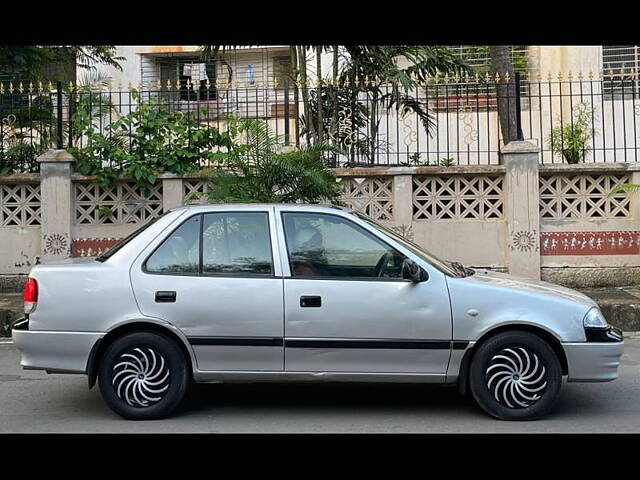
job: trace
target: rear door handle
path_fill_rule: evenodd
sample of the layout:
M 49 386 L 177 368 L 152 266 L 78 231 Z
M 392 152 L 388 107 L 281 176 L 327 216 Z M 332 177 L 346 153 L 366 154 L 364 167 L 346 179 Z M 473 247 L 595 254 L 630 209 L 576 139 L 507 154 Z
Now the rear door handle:
M 300 299 L 300 307 L 321 307 L 321 297 L 319 296 L 301 296 Z
M 174 291 L 157 291 L 155 294 L 155 302 L 160 303 L 172 303 L 176 301 L 176 292 Z

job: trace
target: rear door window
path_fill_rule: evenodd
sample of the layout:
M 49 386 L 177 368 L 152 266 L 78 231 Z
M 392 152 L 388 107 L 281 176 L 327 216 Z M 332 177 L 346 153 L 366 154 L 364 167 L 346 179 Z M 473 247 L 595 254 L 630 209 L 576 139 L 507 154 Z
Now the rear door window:
M 259 212 L 247 213 L 225 213 L 205 214 L 203 228 L 203 259 L 202 274 L 226 274 L 272 275 L 273 271 L 273 264 L 271 250 L 271 242 L 269 233 L 268 214 Z
M 201 215 L 196 215 L 186 221 L 172 233 L 148 259 L 146 262 L 146 271 L 150 273 L 169 274 L 199 274 L 199 246 Z

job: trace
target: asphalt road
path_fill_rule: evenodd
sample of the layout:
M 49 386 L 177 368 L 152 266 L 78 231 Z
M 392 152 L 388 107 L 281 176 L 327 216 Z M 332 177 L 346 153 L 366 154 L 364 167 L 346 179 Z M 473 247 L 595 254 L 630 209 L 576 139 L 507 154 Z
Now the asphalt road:
M 640 339 L 627 339 L 619 378 L 614 382 L 599 384 L 564 384 L 560 400 L 554 413 L 545 419 L 532 422 L 506 422 L 494 420 L 484 414 L 470 399 L 459 397 L 455 389 L 425 385 L 269 384 L 255 385 L 207 385 L 195 387 L 174 417 L 158 421 L 134 422 L 121 419 L 104 404 L 97 388 L 89 390 L 84 375 L 50 375 L 37 371 L 23 371 L 19 366 L 19 353 L 12 344 L 0 343 L 0 432 L 242 432 L 259 433 L 282 432 L 380 432 L 393 433 L 416 432 L 483 432 L 640 432 Z

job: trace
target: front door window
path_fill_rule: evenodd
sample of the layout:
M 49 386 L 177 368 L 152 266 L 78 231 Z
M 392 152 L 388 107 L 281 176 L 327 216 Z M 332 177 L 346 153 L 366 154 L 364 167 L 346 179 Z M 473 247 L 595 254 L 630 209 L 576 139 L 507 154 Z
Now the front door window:
M 347 277 L 363 279 L 374 278 L 401 279 L 404 256 L 388 245 L 355 223 L 337 216 L 326 214 L 284 213 L 283 218 L 292 276 L 303 277 L 343 278 Z

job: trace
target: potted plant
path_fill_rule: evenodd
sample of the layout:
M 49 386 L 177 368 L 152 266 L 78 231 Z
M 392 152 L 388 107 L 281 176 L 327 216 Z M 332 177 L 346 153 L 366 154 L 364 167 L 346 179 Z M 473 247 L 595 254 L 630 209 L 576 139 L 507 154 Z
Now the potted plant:
M 571 123 L 567 123 L 559 126 L 552 129 L 551 133 L 547 140 L 548 147 L 555 153 L 560 153 L 568 164 L 575 164 L 583 162 L 587 153 L 591 150 L 589 143 L 596 132 L 592 127 L 594 115 L 594 108 L 585 102 L 581 102 L 574 107 Z

